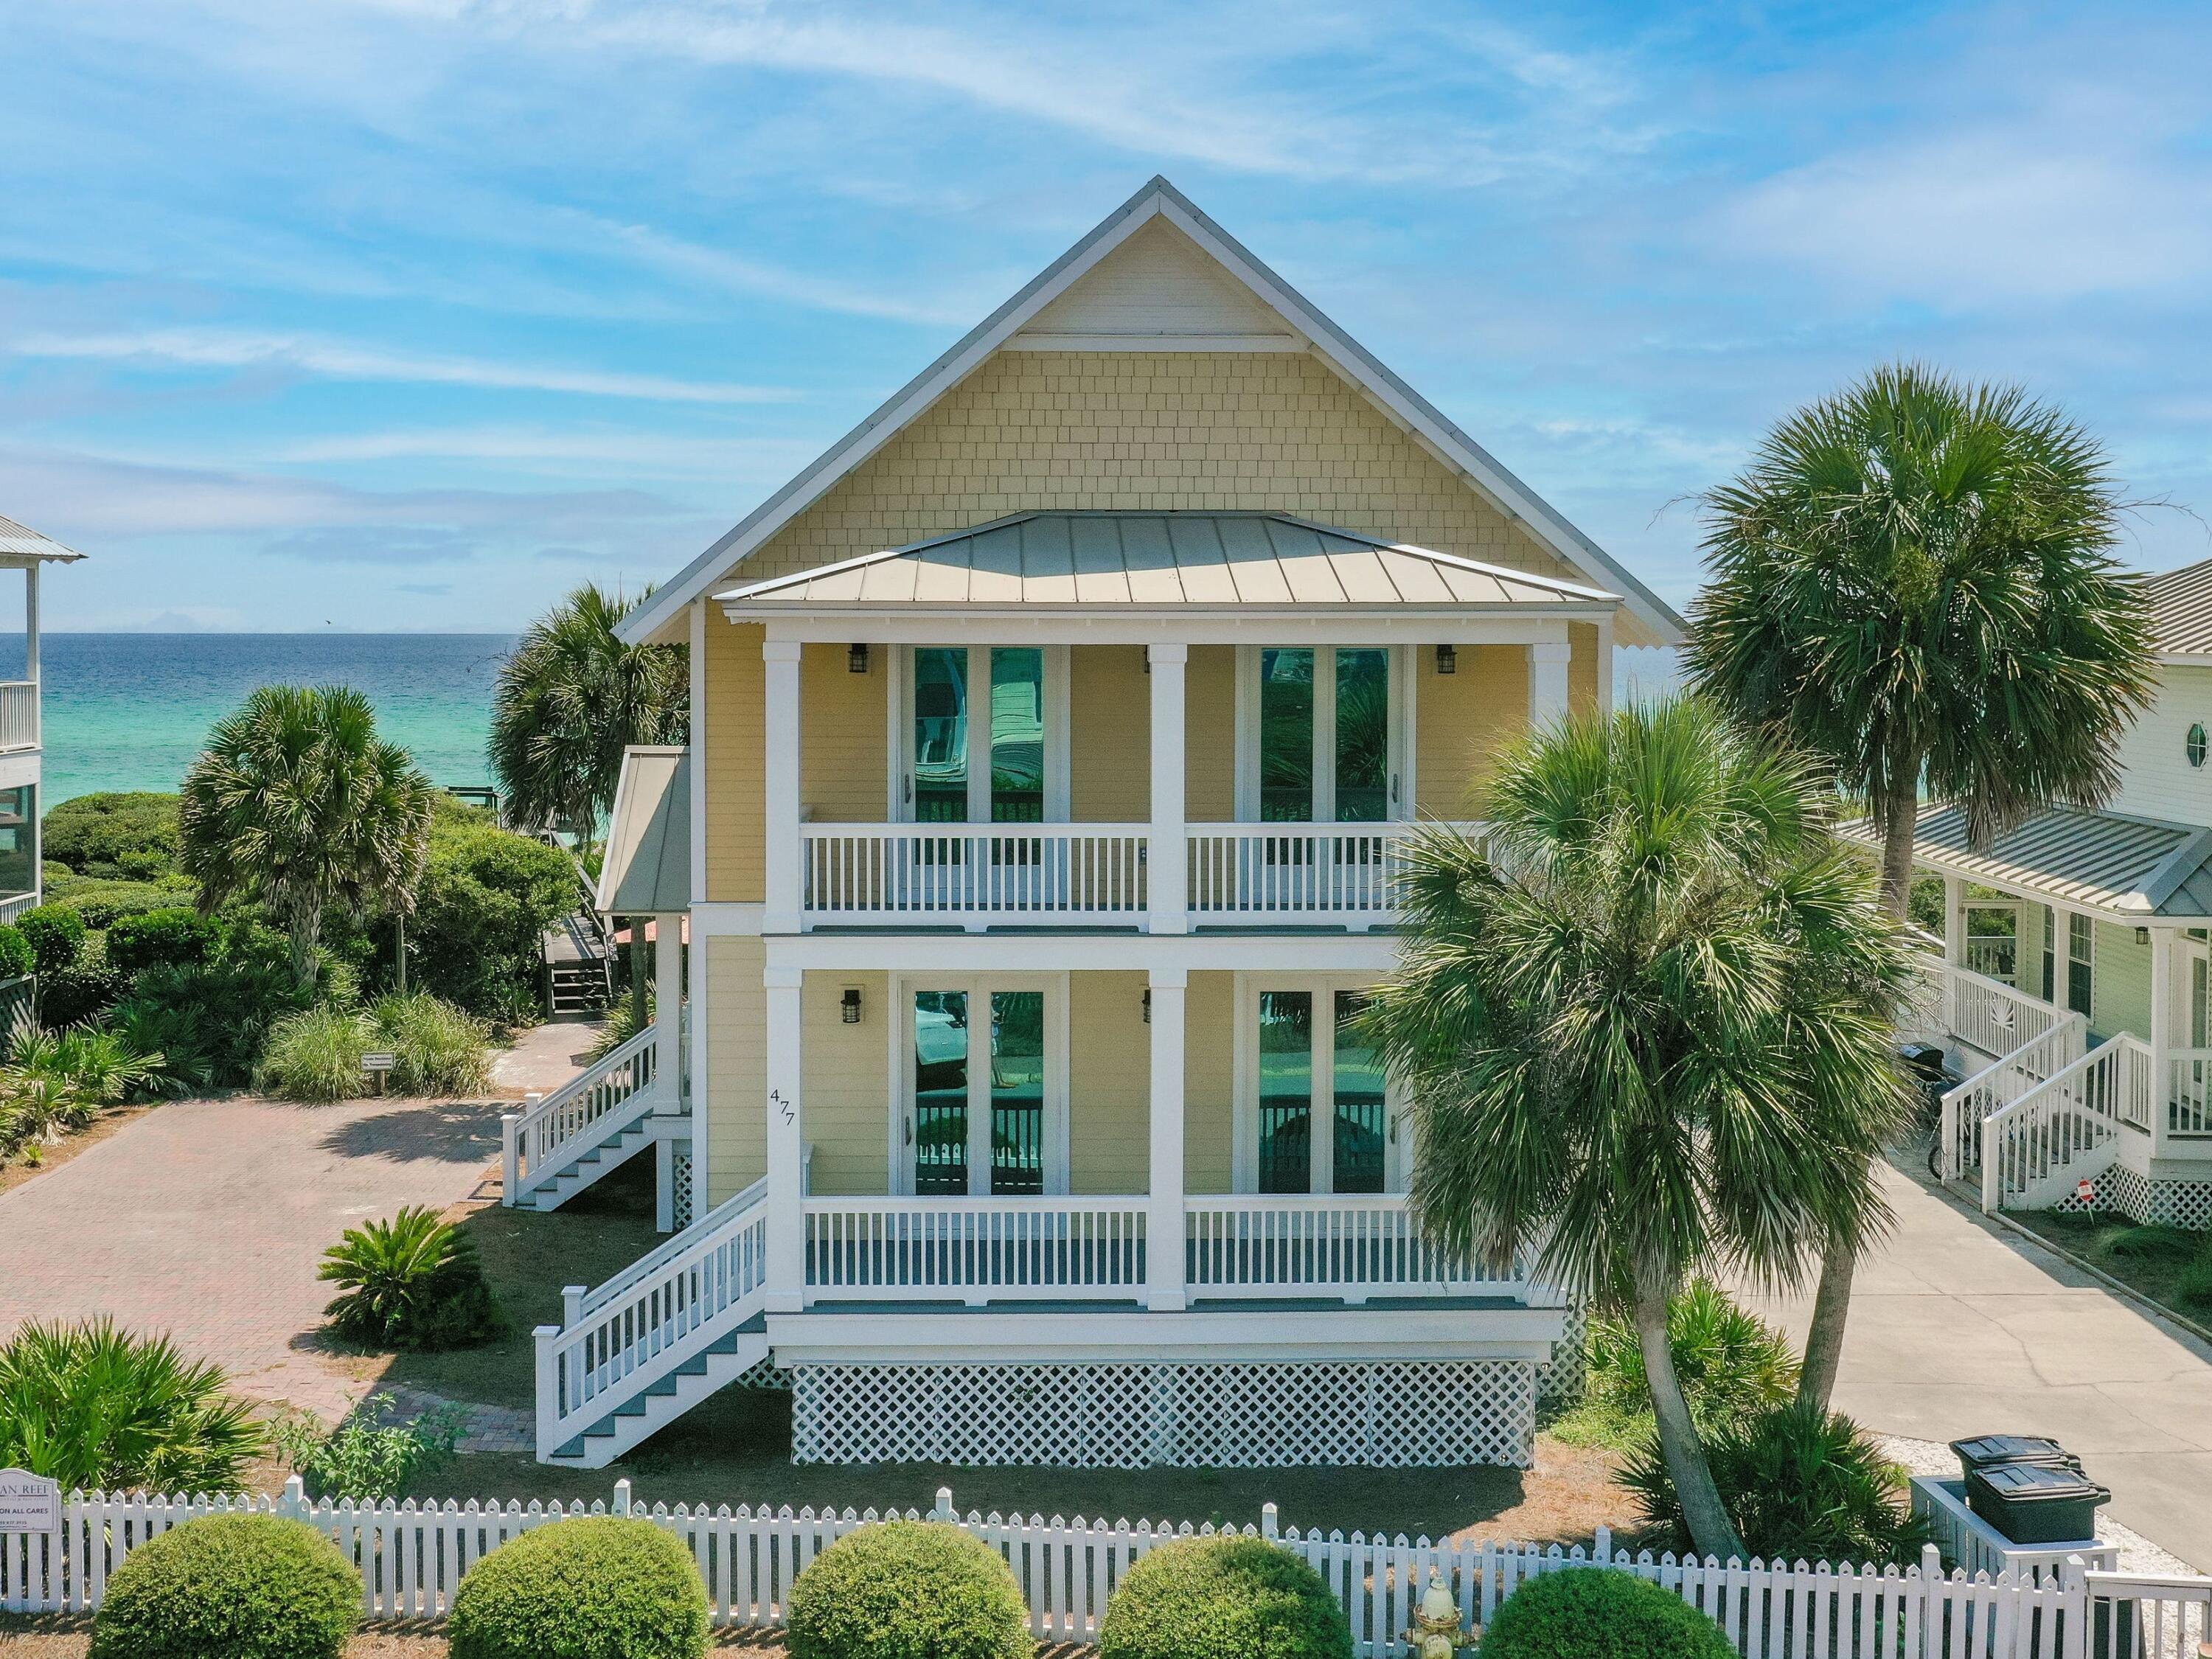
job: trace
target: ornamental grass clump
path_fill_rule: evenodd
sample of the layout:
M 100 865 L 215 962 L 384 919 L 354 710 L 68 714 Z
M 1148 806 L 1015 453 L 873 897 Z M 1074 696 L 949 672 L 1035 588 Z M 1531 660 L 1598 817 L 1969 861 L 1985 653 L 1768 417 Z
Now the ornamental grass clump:
M 389 1085 L 398 1093 L 413 1096 L 469 1096 L 483 1094 L 490 1084 L 489 1032 L 485 1024 L 453 1005 L 426 992 L 408 995 L 390 995 L 380 1000 L 371 1012 L 379 1041 L 388 1046 L 395 1059 Z
M 405 1206 L 390 1221 L 374 1221 L 345 1231 L 339 1243 L 326 1251 L 318 1277 L 344 1290 L 325 1310 L 334 1334 L 371 1346 L 434 1350 L 471 1346 L 497 1334 L 504 1324 L 470 1237 L 426 1206 Z
M 1348 1659 L 1353 1650 L 1350 1628 L 1340 1606 L 1314 1568 L 1273 1544 L 1257 1538 L 1224 1536 L 1178 1540 L 1155 1547 L 1137 1562 L 1109 1599 L 1100 1633 L 1101 1659 Z
M 941 1522 L 897 1521 L 865 1526 L 832 1544 L 799 1575 L 791 1591 L 787 1617 L 791 1659 L 1030 1659 L 1033 1651 L 1026 1605 L 1009 1568 L 997 1552 L 957 1527 Z
M 311 1103 L 325 1103 L 358 1097 L 363 1091 L 362 1063 L 374 1037 L 374 1028 L 362 1015 L 327 1002 L 282 1018 L 271 1029 L 254 1079 L 259 1089 L 284 1099 Z
M 363 1614 L 363 1587 L 359 1576 L 329 1538 L 303 1522 L 268 1515 L 216 1515 L 189 1521 L 143 1544 L 112 1573 L 94 1625 L 88 1659 L 341 1659 Z
M 1735 1659 L 1735 1650 L 1718 1625 L 1666 1589 L 1626 1572 L 1610 1569 L 1579 1566 L 1554 1571 L 1523 1583 L 1505 1599 L 1484 1632 L 1482 1659 Z
M 594 1516 L 562 1521 L 531 1531 L 485 1555 L 464 1577 L 454 1597 L 448 1630 L 451 1659 L 698 1659 L 706 1650 L 708 1625 L 708 1594 L 688 1552 L 672 1534 L 645 1520 Z

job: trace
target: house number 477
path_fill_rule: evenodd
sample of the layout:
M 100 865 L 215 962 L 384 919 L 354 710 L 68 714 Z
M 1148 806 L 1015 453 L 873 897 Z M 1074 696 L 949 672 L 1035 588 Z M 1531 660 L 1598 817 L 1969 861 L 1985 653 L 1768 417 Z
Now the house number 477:
M 770 1104 L 780 1112 L 783 1121 L 787 1125 L 795 1122 L 795 1111 L 790 1102 L 778 1091 L 771 1091 L 769 1098 Z

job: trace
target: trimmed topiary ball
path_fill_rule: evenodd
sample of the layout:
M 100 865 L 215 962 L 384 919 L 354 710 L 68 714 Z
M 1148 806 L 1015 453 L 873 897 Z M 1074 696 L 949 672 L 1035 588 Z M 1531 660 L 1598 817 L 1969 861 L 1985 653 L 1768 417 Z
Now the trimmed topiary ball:
M 136 1549 L 108 1581 L 105 1601 L 94 1618 L 89 1659 L 339 1659 L 363 1616 L 362 1580 L 329 1538 L 305 1522 L 273 1516 L 220 1515 L 190 1520 Z
M 1717 1623 L 1664 1588 L 1624 1571 L 1578 1566 L 1549 1572 L 1516 1589 L 1502 1604 L 1484 1632 L 1482 1659 L 1735 1659 L 1735 1649 Z
M 1030 1659 L 1034 1650 L 1024 1600 L 1006 1564 L 995 1550 L 957 1527 L 943 1523 L 900 1521 L 866 1526 L 836 1541 L 797 1577 L 788 1600 L 790 1659 Z
M 1179 1540 L 1155 1547 L 1139 1560 L 1109 1599 L 1100 1634 L 1101 1659 L 1349 1659 L 1353 1645 L 1346 1615 L 1320 1576 L 1304 1561 L 1261 1538 L 1226 1536 Z
M 454 1596 L 448 1629 L 450 1659 L 698 1659 L 707 1649 L 708 1612 L 708 1594 L 690 1554 L 674 1535 L 646 1520 L 592 1516 L 562 1521 L 534 1529 L 491 1552 L 465 1574 Z

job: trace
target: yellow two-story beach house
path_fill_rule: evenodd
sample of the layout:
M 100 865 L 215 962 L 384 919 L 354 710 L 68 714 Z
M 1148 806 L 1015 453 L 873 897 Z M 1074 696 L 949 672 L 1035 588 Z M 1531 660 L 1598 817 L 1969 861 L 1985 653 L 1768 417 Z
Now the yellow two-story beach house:
M 789 1386 L 798 1459 L 1094 1464 L 1528 1462 L 1541 1374 L 1574 1316 L 1539 1284 L 1428 1248 L 1403 1206 L 1413 1146 L 1398 1102 L 1353 1023 L 1364 992 L 1393 968 L 1394 850 L 1416 820 L 1458 818 L 1498 744 L 1557 711 L 1609 702 L 1614 645 L 1673 642 L 1681 624 L 1666 605 L 1164 181 L 1156 179 L 649 599 L 627 625 L 630 639 L 690 646 L 691 746 L 632 752 L 601 880 L 605 909 L 658 921 L 661 1020 L 581 1081 L 509 1125 L 508 1200 L 548 1208 L 648 1145 L 660 1158 L 668 1243 L 539 1330 L 538 1449 L 546 1461 L 601 1465 L 722 1386 Z

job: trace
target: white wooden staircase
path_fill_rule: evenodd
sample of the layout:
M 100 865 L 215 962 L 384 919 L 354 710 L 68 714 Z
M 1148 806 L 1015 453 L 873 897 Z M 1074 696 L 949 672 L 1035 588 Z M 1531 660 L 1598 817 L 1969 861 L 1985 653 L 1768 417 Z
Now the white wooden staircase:
M 659 1076 L 656 1027 L 647 1027 L 525 1111 L 503 1116 L 503 1202 L 510 1207 L 552 1212 L 659 1139 L 689 1139 L 688 1102 L 683 1099 L 676 1079 Z

